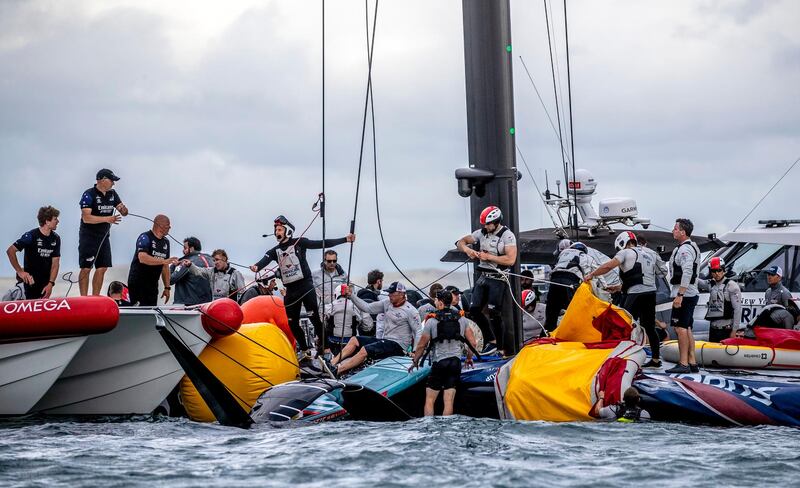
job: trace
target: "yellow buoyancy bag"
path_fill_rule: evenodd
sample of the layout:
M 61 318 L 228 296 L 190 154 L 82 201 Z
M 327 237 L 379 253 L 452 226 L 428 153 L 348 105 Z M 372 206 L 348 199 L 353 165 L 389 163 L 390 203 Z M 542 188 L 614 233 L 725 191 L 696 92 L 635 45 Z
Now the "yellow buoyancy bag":
M 561 340 L 588 343 L 603 341 L 602 333 L 593 326 L 593 320 L 598 317 L 610 307 L 613 311 L 618 313 L 621 319 L 631 325 L 632 319 L 628 313 L 622 309 L 598 298 L 593 294 L 591 286 L 584 282 L 577 290 L 557 328 L 549 336 Z
M 270 323 L 244 324 L 239 331 L 242 334 L 235 334 L 211 341 L 212 347 L 206 347 L 199 357 L 202 362 L 238 399 L 243 408 L 249 412 L 253 404 L 263 391 L 274 384 L 279 384 L 297 379 L 299 371 L 296 355 L 288 340 L 278 327 Z M 184 376 L 180 384 L 181 401 L 188 415 L 193 421 L 212 422 L 216 419 L 188 377 Z M 224 355 L 226 354 L 251 370 L 250 372 Z

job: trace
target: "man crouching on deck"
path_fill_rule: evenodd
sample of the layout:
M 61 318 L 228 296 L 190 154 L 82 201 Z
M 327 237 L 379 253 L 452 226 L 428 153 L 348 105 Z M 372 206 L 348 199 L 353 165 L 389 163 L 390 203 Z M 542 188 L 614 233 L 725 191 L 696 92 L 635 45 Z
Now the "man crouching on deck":
M 423 331 L 413 357 L 413 363 L 408 372 L 419 366 L 420 359 L 427 355 L 426 350 L 429 343 L 432 363 L 430 374 L 427 381 L 424 416 L 434 415 L 434 405 L 439 393 L 443 391 L 443 416 L 452 415 L 456 389 L 460 379 L 462 345 L 467 341 L 466 363 L 467 367 L 472 367 L 472 352 L 475 348 L 475 337 L 462 313 L 451 308 L 453 296 L 449 290 L 442 290 L 437 295 L 435 303 L 437 311 L 429 315 L 424 325 Z
M 375 337 L 357 336 L 352 337 L 339 354 L 331 362 L 326 358 L 320 358 L 321 367 L 332 377 L 336 378 L 343 373 L 364 363 L 367 359 L 378 360 L 393 356 L 402 356 L 411 351 L 414 344 L 418 341 L 421 331 L 420 322 L 417 309 L 406 300 L 406 288 L 402 283 L 394 282 L 388 287 L 389 301 L 384 300 L 368 303 L 354 295 L 349 287 L 344 291 L 343 296 L 348 297 L 358 309 L 369 314 L 384 314 L 383 328 L 379 326 Z

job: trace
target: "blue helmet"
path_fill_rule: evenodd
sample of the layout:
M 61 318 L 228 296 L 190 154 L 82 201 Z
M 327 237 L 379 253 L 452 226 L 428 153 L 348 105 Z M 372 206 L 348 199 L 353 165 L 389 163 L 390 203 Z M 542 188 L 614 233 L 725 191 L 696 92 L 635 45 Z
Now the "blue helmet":
M 588 249 L 586 245 L 581 242 L 575 242 L 570 246 L 571 248 L 579 250 L 580 252 L 587 253 Z

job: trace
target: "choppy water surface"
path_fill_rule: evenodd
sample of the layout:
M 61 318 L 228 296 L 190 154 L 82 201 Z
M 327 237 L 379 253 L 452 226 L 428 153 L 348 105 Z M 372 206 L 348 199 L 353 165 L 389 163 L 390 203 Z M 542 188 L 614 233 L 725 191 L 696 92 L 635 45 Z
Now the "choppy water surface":
M 89 421 L 41 419 L 0 423 L 0 486 L 206 486 L 210 485 L 253 486 L 443 486 L 628 485 L 761 486 L 776 482 L 780 486 L 800 485 L 800 429 L 772 427 L 744 428 L 717 428 L 658 423 L 642 424 L 563 424 L 510 422 L 454 417 L 386 424 L 345 422 L 275 428 L 264 424 L 247 431 L 178 419 L 104 419 Z

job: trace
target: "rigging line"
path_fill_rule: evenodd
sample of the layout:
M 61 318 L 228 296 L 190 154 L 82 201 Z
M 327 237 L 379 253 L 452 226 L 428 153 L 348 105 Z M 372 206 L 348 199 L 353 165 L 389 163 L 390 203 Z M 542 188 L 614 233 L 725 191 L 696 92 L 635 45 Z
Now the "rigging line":
M 800 161 L 800 157 L 798 157 L 764 195 L 747 214 L 737 225 L 733 230 L 736 231 L 742 224 L 756 209 L 766 198 L 774 189 L 788 174 Z
M 359 157 L 353 216 L 350 228 L 350 233 L 354 235 L 357 214 L 363 163 L 367 121 L 372 89 L 372 67 L 376 29 L 377 16 L 379 0 L 376 0 L 375 5 L 371 38 L 370 40 L 369 21 L 369 11 L 368 0 L 365 0 L 365 25 L 366 29 L 368 72 L 362 123 Z M 350 242 L 347 273 L 347 280 L 349 286 L 352 264 L 352 259 L 354 248 L 354 242 Z M 346 317 L 348 301 L 346 298 L 344 310 Z
M 567 5 L 566 0 L 563 1 L 564 13 L 565 41 L 567 74 L 568 96 L 569 129 L 569 133 L 572 164 L 572 173 L 574 179 L 576 170 L 575 161 L 574 141 L 573 120 L 572 98 L 571 87 L 571 78 L 569 48 L 568 26 L 567 15 Z M 573 185 L 573 196 L 575 207 L 573 221 L 573 231 L 576 241 L 578 237 L 577 218 L 578 211 L 577 208 L 577 185 Z
M 326 66 L 325 51 L 325 0 L 321 1 L 321 49 L 322 53 L 321 80 L 321 126 L 322 130 L 321 153 L 321 160 L 322 166 L 321 170 L 322 188 L 322 192 L 320 196 L 320 210 L 322 237 L 322 259 L 325 260 L 326 246 L 326 218 L 325 214 L 326 170 L 326 136 L 325 113 L 325 70 Z M 324 314 L 325 306 L 325 298 L 324 281 L 325 271 L 323 271 L 322 305 L 322 311 Z M 323 345 L 325 344 L 325 327 L 323 327 L 321 340 Z M 333 282 L 331 279 L 331 297 L 333 294 Z
M 566 152 L 564 148 L 561 118 L 559 108 L 559 100 L 555 74 L 554 61 L 553 56 L 552 43 L 547 4 L 547 0 L 543 0 L 545 11 L 546 22 L 551 70 L 551 75 L 553 82 L 553 86 L 558 124 L 559 140 L 561 147 L 562 165 L 565 179 L 564 183 L 567 194 L 567 203 L 568 213 L 571 217 L 572 211 L 571 204 L 568 197 L 568 183 L 569 179 L 568 172 L 568 168 L 565 156 Z M 577 236 L 575 236 L 575 240 L 577 240 Z
M 569 158 L 564 149 L 564 145 L 561 140 L 561 136 L 559 132 L 556 128 L 551 116 L 545 104 L 529 70 L 522 56 L 518 56 L 527 75 L 544 110 L 547 116 L 549 122 L 557 139 L 561 144 L 562 155 L 569 163 Z
M 564 100 L 562 89 L 563 84 L 560 77 L 560 69 L 559 56 L 557 47 L 557 43 L 553 43 L 553 48 L 554 56 L 556 61 L 555 64 L 555 71 L 557 82 L 559 99 Z M 550 9 L 549 20 L 550 24 L 553 28 L 555 32 L 555 23 L 553 17 L 552 8 Z M 562 103 L 560 112 L 562 121 L 566 119 L 564 115 L 563 109 L 563 105 Z M 567 145 L 571 144 L 571 141 L 567 140 Z M 547 0 L 548 2 L 551 0 Z
M 518 145 L 516 145 L 517 151 L 521 158 L 525 167 L 535 186 L 537 193 L 541 200 L 555 228 L 558 226 L 555 221 L 551 212 L 551 208 L 547 204 L 535 178 L 534 177 L 522 152 Z M 560 214 L 556 212 L 557 216 L 562 228 L 564 227 L 564 224 Z

